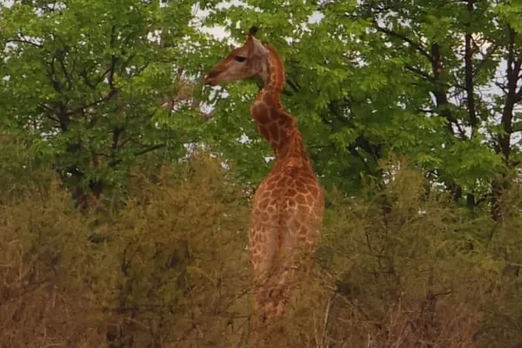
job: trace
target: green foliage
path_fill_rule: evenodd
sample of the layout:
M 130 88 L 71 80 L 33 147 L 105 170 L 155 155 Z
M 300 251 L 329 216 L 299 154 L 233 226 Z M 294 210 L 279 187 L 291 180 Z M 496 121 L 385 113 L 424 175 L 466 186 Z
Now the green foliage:
M 180 95 L 183 85 L 180 67 L 186 62 L 191 46 L 196 44 L 200 34 L 190 28 L 192 1 L 180 1 L 164 3 L 133 0 L 117 1 L 78 1 L 64 3 L 16 2 L 10 7 L 0 6 L 0 20 L 3 24 L 0 39 L 2 45 L 0 77 L 0 92 L 3 101 L 0 107 L 0 124 L 4 132 L 24 139 L 30 155 L 53 166 L 68 186 L 74 189 L 90 186 L 90 190 L 99 191 L 122 183 L 129 167 L 134 164 L 139 156 L 164 147 L 164 158 L 179 158 L 184 152 L 183 142 L 193 141 L 190 125 L 196 119 L 188 107 L 178 106 L 174 114 L 157 105 L 160 99 Z
M 217 1 L 74 1 L 63 4 L 21 0 L 0 8 L 2 52 L 0 62 L 0 126 L 3 133 L 16 137 L 32 162 L 52 164 L 65 184 L 83 196 L 90 191 L 96 196 L 108 188 L 125 187 L 128 170 L 147 152 L 149 159 L 161 162 L 180 159 L 186 152 L 184 144 L 197 142 L 219 153 L 236 166 L 236 174 L 245 182 L 257 184 L 271 167 L 264 159 L 273 153 L 259 135 L 248 112 L 259 87 L 251 83 L 232 84 L 216 88 L 202 88 L 199 78 L 230 50 L 225 40 L 215 40 L 199 31 L 197 25 L 222 25 L 239 44 L 252 24 L 260 26 L 259 37 L 277 47 L 286 64 L 287 79 L 282 102 L 296 116 L 324 187 L 338 187 L 348 194 L 358 194 L 366 181 L 383 181 L 380 163 L 392 154 L 410 158 L 432 181 L 453 192 L 455 200 L 480 209 L 495 205 L 495 186 L 521 162 L 517 137 L 520 127 L 518 107 L 522 99 L 520 53 L 522 44 L 517 16 L 520 11 L 518 3 L 481 1 L 449 3 L 443 1 L 403 3 L 384 1 L 248 1 L 217 6 Z M 198 99 L 212 105 L 212 119 L 203 123 L 195 116 L 200 112 Z M 195 15 L 197 7 L 210 13 L 204 18 Z M 159 107 L 165 99 L 173 100 L 172 108 Z M 250 142 L 237 142 L 246 136 Z
M 519 76 L 522 72 L 518 59 L 522 48 L 518 16 L 519 5 L 507 1 L 433 2 L 420 1 L 408 3 L 381 1 L 346 2 L 342 1 L 306 2 L 300 1 L 244 1 L 245 4 L 213 10 L 207 19 L 207 25 L 223 25 L 237 42 L 242 42 L 249 26 L 254 23 L 260 27 L 260 37 L 278 48 L 286 64 L 288 82 L 284 92 L 284 104 L 298 119 L 316 168 L 327 188 L 334 185 L 351 194 L 358 193 L 367 178 L 383 179 L 379 163 L 391 154 L 407 157 L 426 172 L 433 181 L 444 184 L 447 189 L 456 192 L 455 199 L 466 198 L 472 207 L 478 202 L 489 202 L 491 183 L 518 164 L 520 151 L 517 142 L 508 140 L 518 132 L 516 112 L 510 109 L 522 101 L 522 91 Z M 227 135 L 233 130 L 246 133 L 253 141 L 238 154 L 217 131 L 219 148 L 230 158 L 240 160 L 256 178 L 267 169 L 260 167 L 258 156 L 242 158 L 242 154 L 250 150 L 269 154 L 269 148 L 259 146 L 244 103 L 253 99 L 254 94 L 250 86 L 226 87 L 226 102 L 218 100 L 214 114 L 217 119 L 228 117 Z M 216 52 L 216 61 L 224 52 Z M 224 126 L 217 121 L 216 129 Z

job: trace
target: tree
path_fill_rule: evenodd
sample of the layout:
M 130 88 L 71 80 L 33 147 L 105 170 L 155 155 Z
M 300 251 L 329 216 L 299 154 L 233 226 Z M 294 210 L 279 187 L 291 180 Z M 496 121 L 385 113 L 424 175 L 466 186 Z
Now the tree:
M 521 131 L 519 113 L 522 97 L 522 30 L 520 18 L 522 7 L 510 1 L 360 1 L 327 1 L 315 2 L 293 1 L 253 1 L 247 1 L 248 11 L 242 5 L 211 12 L 206 23 L 224 25 L 236 39 L 242 37 L 247 27 L 253 23 L 258 23 L 266 40 L 278 47 L 286 62 L 288 83 L 284 103 L 298 118 L 318 170 L 327 186 L 334 184 L 348 193 L 358 192 L 363 181 L 372 180 L 383 183 L 385 179 L 379 163 L 391 154 L 408 157 L 423 170 L 433 184 L 439 184 L 452 193 L 455 200 L 469 207 L 490 207 L 493 219 L 499 219 L 498 196 L 506 186 L 511 174 L 520 162 L 520 149 L 516 140 L 517 132 Z M 223 110 L 218 103 L 216 114 L 227 113 L 229 123 L 231 114 L 241 113 L 243 118 L 234 118 L 235 128 L 246 130 L 253 128 L 246 125 L 246 111 L 238 101 L 245 95 L 252 99 L 256 90 L 250 87 L 230 87 L 227 91 L 230 102 Z M 254 141 L 244 147 L 257 147 L 257 135 L 245 130 Z
M 33 157 L 52 166 L 72 192 L 79 206 L 87 208 L 92 199 L 97 200 L 105 189 L 121 185 L 129 167 L 141 156 L 159 149 L 164 149 L 163 157 L 178 158 L 186 151 L 182 145 L 193 137 L 189 129 L 199 105 L 194 103 L 190 90 L 192 83 L 187 76 L 200 34 L 188 24 L 193 18 L 192 9 L 193 1 L 89 0 L 74 0 L 62 2 L 34 1 L 16 1 L 10 6 L 0 4 L 0 41 L 2 48 L 0 52 L 0 126 L 4 133 L 22 139 Z

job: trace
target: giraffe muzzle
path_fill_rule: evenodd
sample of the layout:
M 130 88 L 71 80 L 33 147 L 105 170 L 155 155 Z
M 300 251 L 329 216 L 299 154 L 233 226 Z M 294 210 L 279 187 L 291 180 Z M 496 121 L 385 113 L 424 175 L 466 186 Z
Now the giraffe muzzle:
M 217 85 L 217 82 L 215 80 L 215 79 L 219 74 L 220 73 L 216 71 L 212 71 L 210 72 L 204 76 L 204 84 L 207 85 L 213 86 Z

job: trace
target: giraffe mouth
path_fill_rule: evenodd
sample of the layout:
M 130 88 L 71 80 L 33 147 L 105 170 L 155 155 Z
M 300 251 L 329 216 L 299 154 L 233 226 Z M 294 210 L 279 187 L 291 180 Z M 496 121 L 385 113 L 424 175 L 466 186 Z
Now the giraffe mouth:
M 218 84 L 216 80 L 215 81 L 216 77 L 220 74 L 218 73 L 220 72 L 212 71 L 208 73 L 208 74 L 204 76 L 204 84 L 206 85 L 215 86 Z

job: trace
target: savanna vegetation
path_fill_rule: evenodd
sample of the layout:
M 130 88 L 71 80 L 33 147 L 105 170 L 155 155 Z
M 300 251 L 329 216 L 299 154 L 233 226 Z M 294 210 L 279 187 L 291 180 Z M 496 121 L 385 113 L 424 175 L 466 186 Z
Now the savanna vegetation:
M 258 88 L 254 82 L 211 88 L 201 86 L 201 76 L 227 52 L 229 42 L 241 42 L 252 23 L 260 26 L 259 37 L 277 47 L 286 63 L 287 79 L 282 102 L 296 117 L 327 197 L 323 241 L 315 256 L 313 275 L 301 285 L 284 320 L 284 333 L 277 344 L 286 347 L 514 347 L 522 346 L 522 250 L 522 184 L 520 178 L 522 115 L 522 5 L 515 0 L 413 1 L 216 1 L 68 0 L 60 1 L 0 1 L 0 347 L 246 347 L 251 345 L 251 280 L 247 249 L 247 231 L 251 194 L 270 167 L 270 149 L 256 132 L 248 111 Z M 220 40 L 207 28 L 222 28 L 229 35 Z

